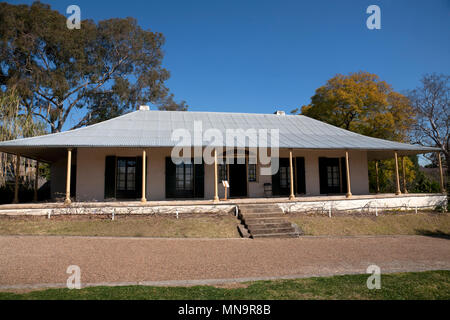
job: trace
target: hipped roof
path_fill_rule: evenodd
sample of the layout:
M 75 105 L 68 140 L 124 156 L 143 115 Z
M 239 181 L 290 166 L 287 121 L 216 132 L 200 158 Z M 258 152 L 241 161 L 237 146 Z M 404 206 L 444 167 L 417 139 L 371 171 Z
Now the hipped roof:
M 139 110 L 102 122 L 81 128 L 63 132 L 2 142 L 0 144 L 0 151 L 11 153 L 19 153 L 24 156 L 40 160 L 49 161 L 55 160 L 64 154 L 67 148 L 104 147 L 120 147 L 133 148 L 156 147 L 174 147 L 179 141 L 171 139 L 174 129 L 186 129 L 194 138 L 194 121 L 200 121 L 203 132 L 209 129 L 214 129 L 220 131 L 224 138 L 222 143 L 212 144 L 219 147 L 227 147 L 226 136 L 226 129 L 269 129 L 279 129 L 279 148 L 286 148 L 316 150 L 367 150 L 369 160 L 391 158 L 395 150 L 401 155 L 409 155 L 436 151 L 440 149 L 403 143 L 369 137 L 359 134 L 301 115 L 256 114 L 240 113 L 165 111 Z M 251 139 L 246 139 L 246 148 L 252 143 L 260 143 Z M 206 146 L 209 142 L 202 140 L 201 145 Z M 267 145 L 270 146 L 270 138 Z

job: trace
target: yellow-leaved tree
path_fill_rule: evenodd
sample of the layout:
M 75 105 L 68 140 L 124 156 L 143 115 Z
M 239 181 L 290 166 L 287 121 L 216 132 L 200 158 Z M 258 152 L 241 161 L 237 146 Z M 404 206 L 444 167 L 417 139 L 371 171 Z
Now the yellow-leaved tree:
M 295 109 L 291 113 L 304 115 L 354 132 L 373 137 L 403 142 L 408 142 L 410 132 L 415 122 L 415 114 L 410 102 L 407 97 L 393 90 L 392 86 L 379 78 L 376 74 L 362 71 L 345 75 L 339 74 L 328 80 L 326 84 L 317 89 L 309 105 L 302 106 L 301 110 Z M 383 185 L 379 187 L 381 192 L 392 192 L 394 187 L 392 176 L 395 163 L 391 160 L 380 162 L 380 178 Z M 416 166 L 410 158 L 405 158 L 407 185 L 412 183 L 416 175 L 414 170 Z M 375 173 L 374 164 L 369 164 L 369 172 L 372 192 L 376 190 L 374 177 Z
M 407 97 L 394 91 L 390 85 L 380 79 L 377 75 L 362 71 L 345 75 L 339 74 L 327 81 L 325 85 L 317 89 L 309 105 L 301 107 L 301 114 L 317 119 L 348 130 L 374 137 L 404 142 L 408 141 L 408 135 L 415 121 L 414 111 Z M 294 109 L 294 113 L 299 111 Z

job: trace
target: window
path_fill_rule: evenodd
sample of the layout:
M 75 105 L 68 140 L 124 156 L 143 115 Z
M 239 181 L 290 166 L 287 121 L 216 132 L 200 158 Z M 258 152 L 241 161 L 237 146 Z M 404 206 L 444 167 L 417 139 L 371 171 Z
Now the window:
M 228 180 L 227 171 L 227 165 L 225 164 L 220 164 L 218 165 L 219 177 L 219 182 L 226 180 Z
M 123 158 L 119 158 L 117 161 L 117 191 L 135 191 L 136 185 L 135 186 L 136 172 L 136 159 L 134 158 L 129 159 Z
M 176 165 L 176 169 L 175 176 L 176 179 L 175 184 L 177 192 L 178 191 L 192 191 L 193 189 L 193 181 L 194 175 L 193 168 L 193 164 L 187 164 L 181 163 L 183 164 Z
M 340 173 L 339 166 L 327 166 L 327 181 L 328 187 L 339 187 L 340 185 Z
M 256 164 L 248 164 L 248 181 L 251 182 L 255 182 L 256 180 Z
M 290 168 L 288 167 L 281 167 L 279 168 L 280 176 L 280 188 L 287 188 L 288 186 L 288 182 L 290 178 Z

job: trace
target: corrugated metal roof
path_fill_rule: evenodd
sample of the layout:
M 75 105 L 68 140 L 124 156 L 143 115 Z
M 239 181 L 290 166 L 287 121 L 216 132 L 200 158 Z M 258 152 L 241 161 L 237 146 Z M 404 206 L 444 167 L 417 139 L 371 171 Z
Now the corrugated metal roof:
M 279 129 L 279 148 L 321 149 L 346 149 L 377 150 L 384 151 L 388 150 L 409 151 L 416 153 L 431 152 L 439 149 L 401 143 L 368 137 L 336 127 L 314 119 L 299 115 L 252 114 L 238 113 L 161 111 L 154 111 L 138 110 L 122 116 L 89 126 L 64 132 L 2 142 L 0 144 L 0 151 L 6 151 L 23 147 L 37 148 L 48 147 L 60 148 L 75 147 L 174 147 L 178 142 L 171 139 L 172 132 L 176 129 L 183 128 L 189 131 L 193 138 L 194 121 L 201 121 L 203 133 L 208 129 L 215 129 L 220 131 L 225 138 L 227 129 Z M 208 145 L 208 141 L 203 141 L 202 146 Z

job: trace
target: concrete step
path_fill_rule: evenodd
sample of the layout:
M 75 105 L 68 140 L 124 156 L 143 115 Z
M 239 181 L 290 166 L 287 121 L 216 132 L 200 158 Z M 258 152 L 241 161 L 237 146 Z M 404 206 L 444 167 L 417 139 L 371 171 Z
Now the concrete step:
M 272 212 L 276 212 L 283 213 L 283 211 L 278 207 L 274 208 L 270 207 L 252 208 L 243 208 L 239 207 L 241 213 L 259 213 Z
M 245 226 L 252 238 L 289 238 L 298 237 L 298 232 L 290 222 L 286 220 L 286 216 L 278 205 L 270 204 L 262 204 L 254 205 L 248 204 L 250 205 L 239 205 L 239 217 L 243 225 Z
M 273 228 L 287 228 L 292 227 L 292 224 L 289 222 L 282 222 L 278 223 L 262 223 L 248 224 L 247 227 L 249 229 L 257 229 L 262 227 Z
M 264 218 L 270 218 L 275 217 L 284 218 L 285 216 L 284 214 L 280 213 L 241 213 L 240 216 L 241 217 L 244 219 Z
M 245 224 L 246 225 L 258 224 L 275 223 L 284 223 L 287 221 L 283 218 L 275 217 L 271 218 L 251 218 L 243 219 L 243 221 Z
M 251 235 L 248 230 L 244 225 L 240 224 L 238 226 L 238 231 L 243 238 L 250 238 Z
M 249 230 L 252 235 L 269 234 L 280 234 L 291 233 L 295 233 L 295 229 L 293 227 L 289 227 L 287 228 L 267 228 L 249 229 Z
M 263 207 L 279 207 L 278 204 L 270 203 L 260 203 L 258 204 L 239 204 L 239 207 L 246 208 L 253 208 L 258 207 L 256 208 Z
M 252 235 L 252 238 L 256 239 L 261 238 L 296 238 L 299 236 L 295 233 L 293 232 L 291 233 L 278 233 L 266 234 L 262 234 Z

